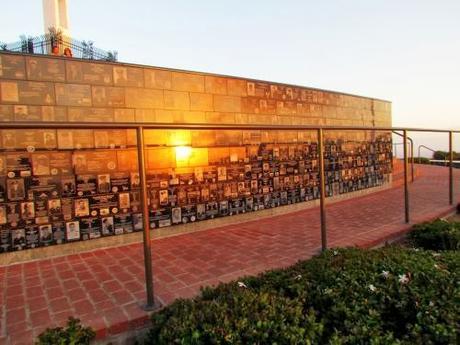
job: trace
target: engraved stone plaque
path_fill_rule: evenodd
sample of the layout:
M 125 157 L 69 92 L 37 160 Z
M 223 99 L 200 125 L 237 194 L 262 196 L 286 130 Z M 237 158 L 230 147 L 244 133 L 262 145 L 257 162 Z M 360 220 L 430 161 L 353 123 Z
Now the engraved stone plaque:
M 172 75 L 170 71 L 159 70 L 153 69 L 144 69 L 145 87 L 150 88 L 167 89 L 171 89 L 172 85 Z
M 14 117 L 13 112 L 13 106 L 11 105 L 0 105 L 0 121 L 13 121 Z
M 113 109 L 109 108 L 96 108 L 74 107 L 68 107 L 68 118 L 70 122 L 113 122 Z
M 73 143 L 74 147 L 78 149 L 85 148 L 94 148 L 94 135 L 93 130 L 72 130 Z
M 114 87 L 92 86 L 92 98 L 94 106 L 98 106 L 105 107 L 103 106 L 123 107 L 125 102 L 124 101 L 124 88 Z
M 0 85 L 0 90 L 1 98 L 2 102 L 10 102 L 17 103 L 19 100 L 18 84 L 15 82 L 1 82 Z
M 19 84 L 19 102 L 23 104 L 36 105 L 54 105 L 54 92 L 52 83 L 38 82 L 25 82 L 21 81 Z
M 112 73 L 112 66 L 100 63 L 94 63 L 75 61 L 66 61 L 67 80 L 70 82 L 95 84 L 100 85 L 111 85 L 113 81 Z
M 48 58 L 28 57 L 26 59 L 27 71 L 28 79 L 32 80 L 49 81 L 57 81 L 61 82 L 65 81 L 65 70 L 64 61 L 62 60 Z
M 117 167 L 117 157 L 115 151 L 100 151 L 94 152 L 85 152 L 86 160 L 86 173 L 96 173 L 116 171 Z
M 117 154 L 118 168 L 119 171 L 137 171 L 138 169 L 137 151 L 136 149 L 132 149 L 130 150 L 116 150 Z
M 0 78 L 17 79 L 25 79 L 25 65 L 24 56 L 2 55 L 0 57 Z
M 129 67 L 113 66 L 113 73 L 114 85 L 118 86 L 144 87 L 144 80 L 143 71 L 141 68 Z
M 42 119 L 44 121 L 67 121 L 67 108 L 65 107 L 53 106 L 43 106 L 41 107 Z
M 16 105 L 15 105 L 13 106 L 14 112 L 14 117 L 16 121 L 41 121 L 42 118 L 41 113 L 41 107 L 39 106 Z
M 67 84 L 55 84 L 56 94 L 56 102 L 58 105 L 77 106 L 91 106 L 91 88 L 89 85 Z

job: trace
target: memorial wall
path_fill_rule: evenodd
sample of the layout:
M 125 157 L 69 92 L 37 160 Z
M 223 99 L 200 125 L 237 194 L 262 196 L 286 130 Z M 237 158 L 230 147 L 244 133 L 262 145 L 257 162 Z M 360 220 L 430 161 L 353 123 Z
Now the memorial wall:
M 391 104 L 385 101 L 296 86 L 200 73 L 150 67 L 30 55 L 0 53 L 0 122 L 133 122 L 231 124 L 391 126 Z M 0 152 L 0 252 L 12 251 L 128 233 L 142 230 L 136 136 L 135 130 L 55 130 L 43 128 L 34 130 L 1 129 Z M 225 130 L 145 130 L 146 170 L 150 207 L 150 225 L 152 229 L 244 213 L 317 199 L 319 194 L 317 139 L 315 131 Z M 327 131 L 325 135 L 326 192 L 329 197 L 383 185 L 390 181 L 392 150 L 390 133 L 357 131 L 349 132 Z

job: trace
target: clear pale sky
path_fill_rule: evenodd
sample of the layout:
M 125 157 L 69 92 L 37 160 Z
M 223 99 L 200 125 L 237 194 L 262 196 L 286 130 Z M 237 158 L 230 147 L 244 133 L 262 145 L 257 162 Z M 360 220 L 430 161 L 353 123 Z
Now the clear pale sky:
M 393 125 L 400 126 L 460 129 L 460 0 L 356 0 L 330 1 L 218 0 L 170 0 L 166 1 L 144 0 L 68 0 L 71 35 L 77 39 L 94 41 L 98 48 L 118 51 L 120 61 L 241 76 L 302 85 L 339 91 L 390 100 L 393 108 Z M 42 0 L 1 0 L 0 42 L 17 41 L 20 34 L 35 35 L 43 33 Z M 417 142 L 443 149 L 447 149 L 445 137 L 413 134 Z M 460 133 L 455 139 L 455 148 L 460 151 Z

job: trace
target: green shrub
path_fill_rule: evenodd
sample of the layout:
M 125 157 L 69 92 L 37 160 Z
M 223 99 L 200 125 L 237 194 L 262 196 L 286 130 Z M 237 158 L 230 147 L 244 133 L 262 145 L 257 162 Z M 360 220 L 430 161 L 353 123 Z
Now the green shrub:
M 248 277 L 241 280 L 243 287 L 234 282 L 203 290 L 201 296 L 191 300 L 179 300 L 152 316 L 152 324 L 147 343 L 154 344 L 388 344 L 456 344 L 459 339 L 460 306 L 458 302 L 460 272 L 460 252 L 445 252 L 441 254 L 394 247 L 389 247 L 371 251 L 355 249 L 330 250 L 317 257 L 283 270 L 274 270 L 255 277 Z
M 418 164 L 431 164 L 429 158 L 421 157 L 416 157 L 415 159 L 414 157 L 414 162 Z
M 460 249 L 460 222 L 450 222 L 440 219 L 435 221 L 414 225 L 413 229 L 409 234 L 409 239 L 413 242 L 414 246 L 430 250 L 456 250 Z
M 67 323 L 67 327 L 65 328 L 59 327 L 51 329 L 47 328 L 43 333 L 39 335 L 38 340 L 35 344 L 39 345 L 85 345 L 89 344 L 91 340 L 95 338 L 95 332 L 91 328 L 80 325 L 80 320 L 70 317 Z

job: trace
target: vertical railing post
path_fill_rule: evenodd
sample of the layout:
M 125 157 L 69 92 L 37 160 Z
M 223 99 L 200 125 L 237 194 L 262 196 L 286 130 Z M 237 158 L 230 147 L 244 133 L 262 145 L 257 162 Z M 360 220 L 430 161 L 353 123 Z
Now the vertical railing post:
M 451 130 L 449 133 L 449 204 L 452 205 L 453 203 L 453 133 Z
M 139 168 L 140 188 L 141 192 L 142 208 L 143 230 L 143 241 L 144 257 L 145 273 L 146 287 L 147 303 L 145 307 L 146 310 L 150 310 L 154 308 L 153 274 L 152 269 L 151 238 L 150 237 L 149 211 L 148 198 L 148 194 L 146 181 L 145 164 L 144 139 L 144 128 L 140 125 L 137 129 L 137 147 Z
M 408 179 L 408 163 L 407 134 L 407 130 L 403 130 L 403 137 L 404 145 L 403 143 L 404 157 L 404 191 L 405 213 L 405 223 L 409 223 L 410 219 L 409 214 L 409 200 Z
M 320 127 L 317 131 L 318 144 L 319 166 L 319 172 L 320 194 L 320 209 L 321 231 L 321 235 L 322 251 L 325 251 L 327 248 L 327 237 L 325 205 L 325 177 L 324 154 L 323 131 Z
M 411 155 L 411 181 L 413 184 L 414 180 L 414 143 L 412 139 L 410 138 L 409 137 L 410 143 L 411 151 L 410 149 Z

